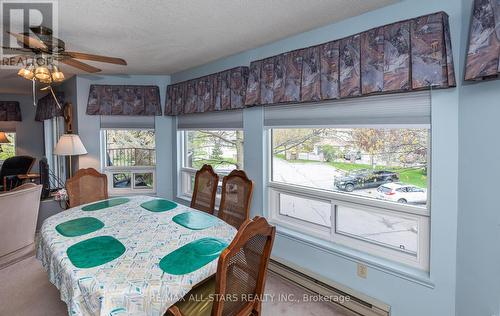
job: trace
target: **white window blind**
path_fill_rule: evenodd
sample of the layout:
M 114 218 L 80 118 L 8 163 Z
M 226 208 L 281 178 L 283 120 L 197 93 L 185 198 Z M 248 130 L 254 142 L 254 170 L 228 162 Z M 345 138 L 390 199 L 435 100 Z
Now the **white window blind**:
M 100 128 L 108 128 L 119 129 L 123 128 L 134 129 L 155 129 L 155 116 L 100 116 Z
M 243 110 L 227 110 L 229 111 L 211 112 L 199 113 L 193 114 L 181 115 L 177 117 L 178 129 L 182 130 L 197 129 L 243 129 Z
M 264 125 L 269 127 L 292 126 L 340 126 L 359 127 L 375 125 L 416 125 L 430 125 L 431 121 L 431 98 L 429 90 L 421 92 L 365 97 L 305 104 L 295 104 L 275 106 L 267 106 L 264 110 Z

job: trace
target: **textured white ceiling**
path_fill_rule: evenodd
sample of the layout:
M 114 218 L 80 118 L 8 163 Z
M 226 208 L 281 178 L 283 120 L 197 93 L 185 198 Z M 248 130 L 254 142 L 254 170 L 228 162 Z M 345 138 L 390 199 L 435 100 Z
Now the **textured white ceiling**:
M 187 69 L 296 34 L 372 10 L 396 2 L 394 0 L 189 0 L 105 0 L 59 0 L 59 28 L 58 37 L 65 41 L 67 50 L 125 58 L 129 66 L 120 66 L 89 62 L 103 70 L 102 74 L 168 74 Z M 15 71 L 0 69 L 0 93 L 30 93 L 29 82 L 15 76 Z M 63 71 L 68 74 L 80 73 L 68 66 L 63 66 Z

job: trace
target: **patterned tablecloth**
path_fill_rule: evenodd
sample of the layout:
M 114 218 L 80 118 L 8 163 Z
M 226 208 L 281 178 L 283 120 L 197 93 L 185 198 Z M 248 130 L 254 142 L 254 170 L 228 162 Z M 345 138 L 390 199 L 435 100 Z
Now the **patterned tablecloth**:
M 69 315 L 163 315 L 169 307 L 185 294 L 195 285 L 216 272 L 217 264 L 216 259 L 198 270 L 184 275 L 169 275 L 159 268 L 159 262 L 167 254 L 192 241 L 205 237 L 215 237 L 230 243 L 237 231 L 231 226 L 220 220 L 214 226 L 201 230 L 190 230 L 173 222 L 171 217 L 193 209 L 180 205 L 170 211 L 154 213 L 144 209 L 139 205 L 154 198 L 145 196 L 131 197 L 128 203 L 95 211 L 83 211 L 80 206 L 62 212 L 47 219 L 42 226 L 40 239 L 37 249 L 37 257 L 48 272 L 50 281 L 60 290 L 61 298 L 68 306 Z M 75 267 L 69 259 L 66 252 L 68 247 L 84 240 L 99 236 L 112 236 L 121 242 L 126 248 L 125 253 L 115 260 L 93 268 L 81 269 Z M 76 237 L 64 237 L 54 229 L 59 224 L 73 219 L 90 216 L 96 218 L 104 223 L 104 227 L 92 233 Z

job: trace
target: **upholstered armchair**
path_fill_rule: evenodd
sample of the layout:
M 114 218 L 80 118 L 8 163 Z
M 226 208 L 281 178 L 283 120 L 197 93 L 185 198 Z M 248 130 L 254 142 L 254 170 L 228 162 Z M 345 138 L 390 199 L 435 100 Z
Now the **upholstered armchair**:
M 8 192 L 2 193 L 0 195 L 0 268 L 30 253 L 34 250 L 35 233 L 40 202 L 40 198 L 42 186 L 31 183 L 26 183 Z

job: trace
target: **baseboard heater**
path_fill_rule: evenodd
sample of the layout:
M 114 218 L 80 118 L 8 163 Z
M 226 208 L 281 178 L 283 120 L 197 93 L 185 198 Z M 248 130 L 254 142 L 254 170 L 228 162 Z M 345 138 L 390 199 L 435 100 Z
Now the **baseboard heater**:
M 330 282 L 326 283 L 319 280 L 319 276 L 317 276 L 313 273 L 300 268 L 296 267 L 289 263 L 279 259 L 273 258 L 269 264 L 269 270 L 276 274 L 297 284 L 305 289 L 324 297 L 349 297 L 349 299 L 335 301 L 329 300 L 334 304 L 341 306 L 350 311 L 355 315 L 370 316 L 390 316 L 390 306 L 360 293 L 357 293 L 340 285 Z

